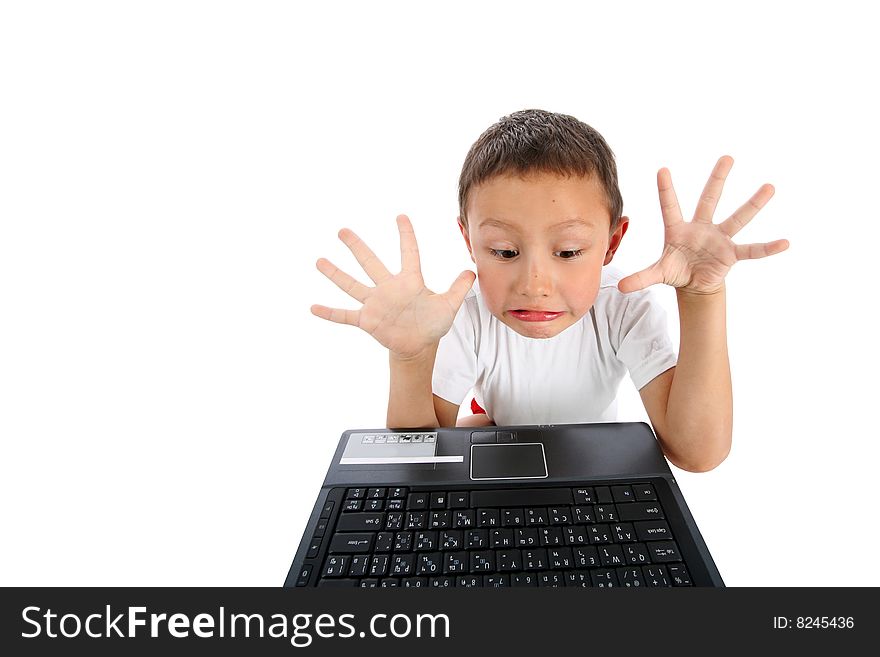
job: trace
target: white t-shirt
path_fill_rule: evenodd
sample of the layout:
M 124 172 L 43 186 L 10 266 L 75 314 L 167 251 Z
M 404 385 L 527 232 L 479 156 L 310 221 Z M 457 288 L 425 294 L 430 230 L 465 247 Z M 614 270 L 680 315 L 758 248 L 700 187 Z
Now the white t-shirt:
M 554 424 L 617 421 L 616 392 L 627 371 L 638 390 L 677 363 L 677 355 L 669 337 L 666 312 L 649 289 L 623 295 L 617 288 L 617 282 L 623 277 L 620 271 L 607 266 L 602 271 L 600 287 L 595 303 L 583 318 L 554 337 L 546 339 L 524 337 L 500 321 L 486 309 L 477 282 L 467 295 L 448 334 L 441 339 L 433 372 L 433 393 L 459 406 L 473 387 L 477 402 L 497 425 Z

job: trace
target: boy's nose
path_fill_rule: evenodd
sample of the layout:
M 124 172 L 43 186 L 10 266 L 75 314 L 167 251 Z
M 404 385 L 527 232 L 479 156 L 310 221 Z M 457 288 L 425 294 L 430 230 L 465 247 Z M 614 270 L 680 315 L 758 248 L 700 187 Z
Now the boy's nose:
M 550 273 L 550 268 L 538 258 L 532 258 L 527 263 L 520 281 L 520 293 L 525 296 L 532 298 L 543 297 L 549 296 L 552 291 L 552 277 Z

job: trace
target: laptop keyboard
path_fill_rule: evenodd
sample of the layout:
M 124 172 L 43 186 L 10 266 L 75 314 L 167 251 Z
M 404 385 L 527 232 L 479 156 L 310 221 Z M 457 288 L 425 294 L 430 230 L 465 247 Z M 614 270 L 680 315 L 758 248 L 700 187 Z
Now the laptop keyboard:
M 357 487 L 331 490 L 312 539 L 297 585 L 364 587 L 505 587 L 514 586 L 641 587 L 690 586 L 692 580 L 653 485 L 649 482 L 613 483 L 608 485 L 466 490 L 441 490 L 406 487 Z

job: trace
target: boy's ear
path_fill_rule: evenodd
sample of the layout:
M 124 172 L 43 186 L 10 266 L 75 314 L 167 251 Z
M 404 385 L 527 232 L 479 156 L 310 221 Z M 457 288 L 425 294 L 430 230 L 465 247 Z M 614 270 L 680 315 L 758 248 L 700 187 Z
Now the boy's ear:
M 606 265 L 611 262 L 615 253 L 619 246 L 622 239 L 628 228 L 629 219 L 625 216 L 622 216 L 615 231 L 610 236 L 608 249 L 603 264 Z
M 475 263 L 472 248 L 469 237 L 468 229 L 464 224 L 460 215 L 459 217 L 458 215 L 457 220 L 460 231 L 465 241 L 472 261 Z

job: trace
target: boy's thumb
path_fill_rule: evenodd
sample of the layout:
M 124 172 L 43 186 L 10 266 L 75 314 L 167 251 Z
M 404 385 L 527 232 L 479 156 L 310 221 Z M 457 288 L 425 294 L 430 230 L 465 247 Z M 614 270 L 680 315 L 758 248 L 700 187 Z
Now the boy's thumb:
M 465 270 L 460 274 L 452 284 L 446 294 L 451 304 L 457 309 L 462 303 L 466 295 L 473 285 L 476 279 L 476 274 L 469 270 Z

